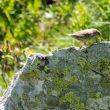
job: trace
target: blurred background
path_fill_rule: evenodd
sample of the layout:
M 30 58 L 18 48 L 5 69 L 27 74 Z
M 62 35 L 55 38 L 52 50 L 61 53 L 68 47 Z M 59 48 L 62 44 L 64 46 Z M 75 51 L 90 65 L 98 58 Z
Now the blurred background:
M 66 35 L 83 29 L 90 28 L 96 28 L 100 30 L 102 32 L 103 36 L 103 40 L 105 40 L 109 41 L 110 39 L 110 0 L 56 0 L 0 0 L 0 96 L 2 95 L 4 91 L 7 87 L 12 79 L 14 75 L 24 64 L 28 55 L 32 53 L 42 53 L 47 54 L 54 50 L 71 46 L 80 46 L 80 42 Z

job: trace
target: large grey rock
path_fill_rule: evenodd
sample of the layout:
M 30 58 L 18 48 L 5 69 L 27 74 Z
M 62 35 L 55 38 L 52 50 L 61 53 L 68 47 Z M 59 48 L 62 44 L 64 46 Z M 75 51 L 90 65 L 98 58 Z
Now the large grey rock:
M 0 106 L 1 108 L 0 110 L 110 110 L 110 42 L 105 42 L 107 43 L 103 43 L 95 44 L 87 48 L 83 49 L 76 49 L 73 47 L 63 49 L 54 51 L 51 55 L 34 54 L 29 56 L 24 67 L 18 72 L 17 72 L 13 81 L 7 90 L 0 102 Z

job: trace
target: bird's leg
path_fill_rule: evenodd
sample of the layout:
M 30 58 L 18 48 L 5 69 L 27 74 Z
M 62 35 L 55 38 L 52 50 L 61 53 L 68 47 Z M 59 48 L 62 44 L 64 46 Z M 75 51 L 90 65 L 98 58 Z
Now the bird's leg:
M 81 44 L 80 49 L 88 47 L 86 45 L 86 42 L 81 42 Z

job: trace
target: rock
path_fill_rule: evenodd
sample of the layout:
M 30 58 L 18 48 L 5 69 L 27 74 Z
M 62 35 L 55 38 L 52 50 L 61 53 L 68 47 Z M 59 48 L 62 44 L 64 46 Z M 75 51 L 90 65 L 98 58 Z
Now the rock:
M 102 42 L 104 43 L 95 44 L 91 46 L 84 49 L 77 49 L 73 47 L 71 47 L 59 50 L 55 50 L 51 55 L 33 54 L 29 56 L 23 68 L 18 72 L 17 72 L 13 81 L 5 93 L 0 102 L 0 110 L 110 110 L 110 43 L 108 42 Z

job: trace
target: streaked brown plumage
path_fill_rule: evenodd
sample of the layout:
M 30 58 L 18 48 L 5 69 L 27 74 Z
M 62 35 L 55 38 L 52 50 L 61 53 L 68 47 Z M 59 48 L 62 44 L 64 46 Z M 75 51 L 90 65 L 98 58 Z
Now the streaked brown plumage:
M 69 34 L 69 36 L 73 37 L 80 41 L 86 41 L 90 39 L 95 37 L 96 36 L 101 36 L 101 34 L 99 30 L 92 28 L 91 29 L 87 29 L 73 33 L 74 34 Z

